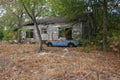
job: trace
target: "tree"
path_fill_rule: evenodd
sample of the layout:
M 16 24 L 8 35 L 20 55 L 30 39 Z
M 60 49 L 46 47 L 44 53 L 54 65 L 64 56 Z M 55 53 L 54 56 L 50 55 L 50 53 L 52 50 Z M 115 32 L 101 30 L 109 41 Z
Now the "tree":
M 36 27 L 36 29 L 39 41 L 38 51 L 39 53 L 42 49 L 42 40 L 40 32 L 37 21 L 37 17 L 38 19 L 42 14 L 43 10 L 44 12 L 45 6 L 45 0 L 28 0 L 30 1 L 26 0 L 20 0 L 21 4 L 23 5 L 24 9 L 25 10 L 27 14 L 33 22 L 35 27 Z
M 3 3 L 1 4 L 5 6 L 3 7 L 5 7 L 8 14 L 10 14 L 8 13 L 15 15 L 18 20 L 17 19 L 18 22 L 16 26 L 17 26 L 21 27 L 21 23 L 23 22 L 24 15 L 27 14 L 29 17 L 33 22 L 36 28 L 37 34 L 38 34 L 39 44 L 38 52 L 42 50 L 42 40 L 39 28 L 38 27 L 37 18 L 41 18 L 40 17 L 45 15 L 43 14 L 46 10 L 46 6 L 44 2 L 46 1 L 44 0 L 29 0 L 31 1 L 23 0 L 13 0 L 9 2 L 2 0 L 1 2 Z M 20 37 L 19 36 L 21 35 L 18 35 L 18 41 L 20 41 Z M 21 33 L 19 32 L 18 32 L 19 34 Z M 25 14 L 24 11 L 26 12 Z
M 108 23 L 108 14 L 111 15 L 113 14 L 110 11 L 113 9 L 117 9 L 118 11 L 118 7 L 116 6 L 120 5 L 117 3 L 120 1 L 116 0 L 118 1 L 114 0 L 62 0 L 58 1 L 54 0 L 51 0 L 51 3 L 48 4 L 50 5 L 52 9 L 52 13 L 55 15 L 64 17 L 68 17 L 66 18 L 69 19 L 69 20 L 77 16 L 78 15 L 85 13 L 87 13 L 92 12 L 93 14 L 94 20 L 92 21 L 96 24 L 94 25 L 95 29 L 95 35 L 97 35 L 93 38 L 91 39 L 95 39 L 95 37 L 97 37 L 101 36 L 100 40 L 101 38 L 103 42 L 103 50 L 106 50 L 107 45 L 108 29 L 109 28 Z M 112 20 L 112 19 L 113 18 L 109 19 Z M 109 25 L 111 25 L 110 22 Z M 101 34 L 102 31 L 102 36 Z M 79 18 L 81 18 L 80 16 Z M 119 24 L 118 22 L 117 24 Z
M 13 30 L 16 24 L 17 24 L 17 20 L 16 17 L 12 16 L 10 15 L 12 14 L 5 13 L 0 19 L 0 24 L 1 22 L 0 27 L 2 27 L 3 32 L 2 30 L 3 35 L 3 39 L 8 41 L 14 39 L 15 39 L 16 34 Z M 9 16 L 9 20 L 8 18 Z
M 15 28 L 20 28 L 22 27 L 22 24 L 25 19 L 23 18 L 26 16 L 23 16 L 24 12 L 22 4 L 17 0 L 14 0 L 13 2 L 12 0 L 10 4 L 6 6 L 6 11 L 13 16 L 15 16 L 17 19 L 17 23 Z M 18 43 L 21 43 L 21 31 L 18 29 Z
M 23 15 L 24 13 L 23 7 L 22 4 L 20 4 L 18 0 L 14 0 L 13 2 L 13 0 L 9 1 L 5 1 L 3 0 L 1 1 L 4 8 L 6 12 L 5 14 L 8 14 L 5 16 L 9 15 L 12 17 L 16 18 L 17 20 L 16 21 L 12 18 L 10 18 L 8 19 L 14 22 L 16 22 L 13 27 L 16 28 L 20 28 L 24 19 Z M 21 41 L 21 33 L 19 29 L 18 31 L 18 43 L 22 42 Z M 6 24 L 8 23 L 7 21 Z M 9 17 L 10 16 L 8 16 L 8 17 Z M 10 25 L 9 24 L 9 26 L 10 26 Z M 13 29 L 12 28 L 12 30 L 13 30 Z
M 104 16 L 103 21 L 103 50 L 106 51 L 107 45 L 107 34 L 108 32 L 107 33 L 108 23 L 107 12 L 108 14 L 107 9 L 107 0 L 104 0 L 103 3 L 103 18 Z
M 24 19 L 24 15 L 23 17 L 24 12 L 22 4 L 18 2 L 20 1 L 16 0 L 13 2 L 13 8 L 11 9 L 16 9 L 11 13 L 14 13 L 12 14 L 16 16 L 18 20 L 17 27 L 20 28 L 22 27 L 22 23 Z M 18 43 L 21 43 L 21 32 L 22 31 L 18 30 Z

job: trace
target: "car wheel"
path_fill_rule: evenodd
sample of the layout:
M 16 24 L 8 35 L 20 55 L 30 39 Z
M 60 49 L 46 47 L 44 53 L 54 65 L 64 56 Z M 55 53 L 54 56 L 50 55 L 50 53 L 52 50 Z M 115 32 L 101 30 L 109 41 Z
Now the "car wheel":
M 73 43 L 69 43 L 68 46 L 69 47 L 74 47 L 74 44 Z
M 48 47 L 52 47 L 52 44 L 50 43 L 47 44 Z

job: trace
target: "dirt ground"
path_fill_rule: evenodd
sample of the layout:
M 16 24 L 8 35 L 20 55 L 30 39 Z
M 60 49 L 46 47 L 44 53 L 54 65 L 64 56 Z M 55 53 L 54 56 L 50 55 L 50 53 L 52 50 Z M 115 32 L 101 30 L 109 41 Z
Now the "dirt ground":
M 120 57 L 115 54 L 117 53 L 96 51 L 92 53 L 86 53 L 81 51 L 79 47 L 72 48 L 64 47 L 48 47 L 44 45 L 44 49 L 42 52 L 38 53 L 35 51 L 37 48 L 37 44 L 16 44 L 0 43 L 0 80 L 120 80 Z

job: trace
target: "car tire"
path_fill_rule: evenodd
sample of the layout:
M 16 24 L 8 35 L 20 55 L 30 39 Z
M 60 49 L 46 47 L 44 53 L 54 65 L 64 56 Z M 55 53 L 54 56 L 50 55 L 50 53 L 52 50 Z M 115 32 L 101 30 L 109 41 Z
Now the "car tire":
M 68 46 L 69 47 L 74 47 L 74 44 L 73 43 L 69 43 Z
M 48 47 L 52 47 L 52 44 L 50 43 L 47 44 Z

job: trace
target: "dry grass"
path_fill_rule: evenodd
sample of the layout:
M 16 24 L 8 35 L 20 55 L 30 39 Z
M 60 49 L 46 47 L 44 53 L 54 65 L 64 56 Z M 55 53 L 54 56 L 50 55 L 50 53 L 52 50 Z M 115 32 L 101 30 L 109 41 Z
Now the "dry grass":
M 80 52 L 82 51 L 78 48 L 74 48 L 56 47 L 47 47 L 44 45 L 45 50 L 43 52 L 37 53 L 36 54 L 35 50 L 37 47 L 37 45 L 35 44 L 16 44 L 0 43 L 0 80 L 78 80 L 82 79 L 86 76 L 87 80 L 94 80 L 98 79 L 97 74 L 99 74 L 99 78 L 103 80 L 103 78 L 105 79 L 110 78 L 108 79 L 115 80 L 120 79 L 119 77 L 120 75 L 120 58 L 115 55 L 115 53 L 108 53 L 102 52 L 92 53 L 88 53 Z

